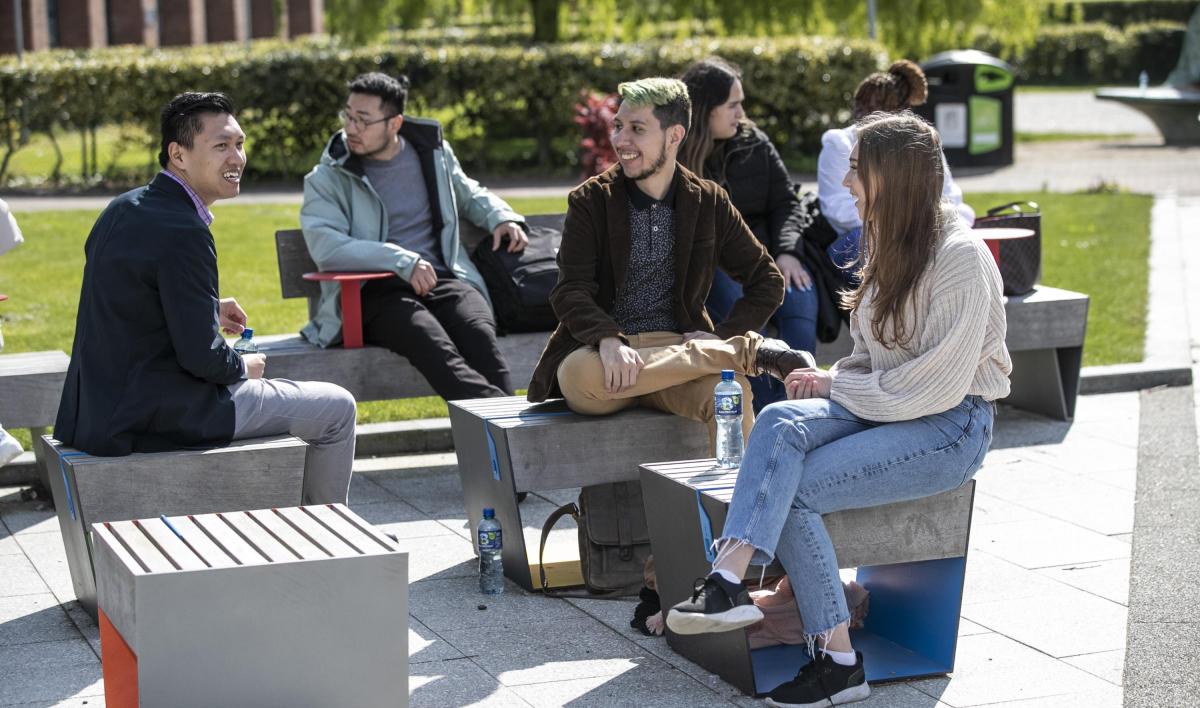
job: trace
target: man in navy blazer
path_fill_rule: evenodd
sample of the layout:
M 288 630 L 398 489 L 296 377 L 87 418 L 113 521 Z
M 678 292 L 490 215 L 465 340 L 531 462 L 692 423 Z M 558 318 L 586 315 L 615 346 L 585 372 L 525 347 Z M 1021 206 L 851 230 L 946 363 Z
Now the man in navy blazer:
M 185 93 L 174 98 L 162 111 L 161 171 L 149 185 L 116 197 L 100 215 L 85 244 L 86 260 L 71 358 L 54 432 L 59 441 L 93 455 L 118 456 L 139 452 L 222 446 L 234 439 L 289 433 L 308 441 L 304 490 L 304 503 L 346 502 L 354 451 L 355 403 L 350 393 L 332 383 L 263 379 L 266 360 L 262 354 L 239 354 L 226 344 L 221 332 L 241 333 L 248 319 L 235 299 L 219 297 L 217 260 L 209 207 L 218 199 L 237 197 L 246 160 L 243 136 L 230 101 L 221 93 Z

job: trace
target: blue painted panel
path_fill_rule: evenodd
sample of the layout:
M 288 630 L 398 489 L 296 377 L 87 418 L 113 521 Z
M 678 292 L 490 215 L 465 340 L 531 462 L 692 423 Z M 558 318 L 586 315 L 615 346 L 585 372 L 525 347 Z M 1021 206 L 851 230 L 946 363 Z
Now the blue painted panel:
M 857 579 L 870 593 L 870 606 L 865 622 L 865 630 L 903 646 L 937 664 L 943 673 L 953 671 L 965 569 L 965 558 L 947 559 L 859 568 Z

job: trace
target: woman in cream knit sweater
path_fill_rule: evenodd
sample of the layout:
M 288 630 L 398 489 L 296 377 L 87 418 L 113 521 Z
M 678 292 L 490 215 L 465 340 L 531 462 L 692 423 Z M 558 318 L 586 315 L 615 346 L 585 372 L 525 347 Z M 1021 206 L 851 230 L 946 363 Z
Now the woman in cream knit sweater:
M 711 575 L 698 579 L 691 599 L 677 604 L 666 617 L 669 628 L 680 634 L 727 631 L 752 624 L 763 617 L 740 580 L 750 564 L 767 564 L 777 556 L 790 578 L 813 658 L 794 679 L 768 693 L 769 706 L 827 706 L 865 699 L 869 694 L 861 656 L 850 645 L 847 611 L 834 550 L 821 518 L 823 513 L 885 504 L 937 494 L 961 486 L 977 471 L 991 442 L 995 400 L 1008 395 L 1011 363 L 1005 344 L 1006 325 L 999 272 L 989 252 L 942 199 L 944 168 L 939 137 L 932 127 L 910 113 L 869 115 L 859 126 L 845 184 L 854 196 L 864 225 L 865 257 L 859 265 L 861 285 L 844 296 L 851 313 L 852 353 L 828 370 L 798 369 L 785 379 L 789 400 L 764 408 L 749 439 Z

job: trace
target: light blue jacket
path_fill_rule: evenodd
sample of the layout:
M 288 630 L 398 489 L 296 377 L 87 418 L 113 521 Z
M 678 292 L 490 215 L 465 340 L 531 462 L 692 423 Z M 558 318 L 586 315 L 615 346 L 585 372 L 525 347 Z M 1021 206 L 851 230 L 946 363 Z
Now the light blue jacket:
M 341 130 L 331 138 L 318 165 L 305 177 L 300 222 L 310 255 L 321 271 L 372 271 L 391 270 L 408 281 L 419 258 L 417 253 L 387 242 L 388 218 L 386 207 L 364 173 L 360 159 L 349 151 Z M 459 277 L 488 297 L 481 275 L 468 256 L 459 234 L 460 216 L 490 233 L 503 222 L 525 223 L 522 216 L 514 212 L 510 206 L 464 173 L 449 144 L 442 137 L 441 126 L 434 120 L 406 117 L 399 134 L 418 152 L 425 176 L 444 263 Z M 342 341 L 339 284 L 324 281 L 315 317 L 300 332 L 307 341 L 326 348 Z

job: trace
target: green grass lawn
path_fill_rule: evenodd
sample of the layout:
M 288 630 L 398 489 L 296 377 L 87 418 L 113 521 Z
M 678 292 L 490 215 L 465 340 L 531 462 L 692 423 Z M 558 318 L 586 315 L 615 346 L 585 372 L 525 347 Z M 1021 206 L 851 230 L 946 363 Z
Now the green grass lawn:
M 1107 142 L 1127 140 L 1136 137 L 1134 133 L 1083 133 L 1061 132 L 1039 133 L 1018 131 L 1016 135 L 1016 142 L 1023 143 L 1078 141 L 1103 141 Z
M 1090 365 L 1141 361 L 1147 299 L 1150 196 L 1123 194 L 968 194 L 968 201 L 981 213 L 985 208 L 1020 199 L 1038 200 L 1044 212 L 1043 267 L 1045 284 L 1090 293 L 1091 298 L 1084 364 Z M 12 298 L 0 306 L 7 353 L 71 348 L 83 263 L 82 245 L 97 214 L 91 211 L 17 213 L 27 243 L 0 259 L 0 290 Z M 217 241 L 223 294 L 235 296 L 249 314 L 250 325 L 260 334 L 297 332 L 307 319 L 305 301 L 280 299 L 273 235 L 276 229 L 296 227 L 299 205 L 238 205 L 216 206 L 213 230 Z M 445 405 L 438 397 L 360 403 L 360 422 L 413 419 L 447 415 Z M 561 212 L 566 208 L 564 198 L 510 200 L 515 209 L 528 214 Z

